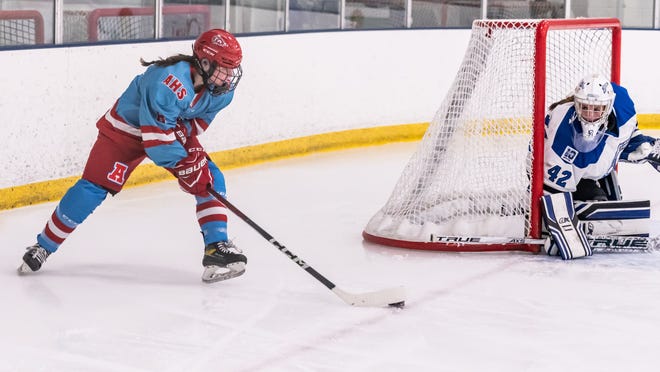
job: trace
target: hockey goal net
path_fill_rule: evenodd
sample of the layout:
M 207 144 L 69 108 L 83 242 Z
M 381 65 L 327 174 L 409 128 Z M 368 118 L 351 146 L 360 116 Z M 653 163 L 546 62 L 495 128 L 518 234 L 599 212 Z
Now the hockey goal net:
M 41 13 L 35 10 L 0 10 L 0 46 L 28 45 L 43 44 L 44 40 L 44 21 Z
M 470 41 L 456 77 L 416 151 L 404 170 L 385 206 L 370 220 L 363 233 L 365 240 L 381 244 L 406 248 L 455 251 L 493 251 L 510 250 L 539 251 L 540 223 L 540 197 L 542 193 L 543 167 L 544 118 L 547 107 L 552 103 L 569 96 L 581 77 L 594 71 L 619 82 L 620 41 L 621 28 L 617 19 L 558 19 L 554 20 L 474 20 Z
M 90 10 L 68 10 L 64 12 L 64 34 L 66 42 L 104 41 L 121 40 L 154 39 L 154 7 L 127 7 L 125 8 L 105 8 Z M 210 7 L 206 5 L 176 5 L 163 7 L 163 29 L 162 36 L 166 38 L 175 38 L 196 37 L 210 27 Z

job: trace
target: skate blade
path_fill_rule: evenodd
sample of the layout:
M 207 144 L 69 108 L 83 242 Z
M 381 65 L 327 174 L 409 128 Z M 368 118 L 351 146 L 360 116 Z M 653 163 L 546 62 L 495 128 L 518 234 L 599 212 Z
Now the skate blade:
M 33 273 L 32 269 L 24 262 L 19 267 L 17 270 L 18 274 L 20 275 L 24 275 L 28 274 Z
M 235 263 L 229 264 L 225 267 L 217 266 L 206 266 L 202 275 L 202 281 L 206 283 L 212 283 L 222 281 L 240 276 L 245 272 L 245 263 L 241 262 L 237 262 Z

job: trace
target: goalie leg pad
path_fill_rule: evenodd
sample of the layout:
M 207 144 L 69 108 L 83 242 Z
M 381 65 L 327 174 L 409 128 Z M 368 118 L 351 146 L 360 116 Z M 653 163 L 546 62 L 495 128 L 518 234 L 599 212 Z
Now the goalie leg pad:
M 581 221 L 590 220 L 611 220 L 615 219 L 619 220 L 630 219 L 650 219 L 650 200 L 638 200 L 636 201 L 597 201 L 581 202 L 579 201 L 575 203 L 575 211 L 578 217 Z
M 588 256 L 592 256 L 592 251 L 583 230 L 578 227 L 578 220 L 574 208 L 572 195 L 569 193 L 556 193 L 542 196 L 543 215 L 546 226 L 563 260 L 565 260 Z M 549 254 L 551 251 L 546 247 Z
M 558 247 L 553 240 L 553 239 L 549 238 L 549 233 L 545 232 L 547 233 L 543 236 L 545 239 L 544 247 L 543 248 L 545 253 L 550 256 L 558 256 L 559 252 Z
M 588 236 L 606 236 L 610 235 L 617 236 L 648 236 L 650 229 L 650 200 L 640 200 L 638 201 L 618 201 L 596 202 L 576 202 L 575 207 L 577 216 L 583 229 Z

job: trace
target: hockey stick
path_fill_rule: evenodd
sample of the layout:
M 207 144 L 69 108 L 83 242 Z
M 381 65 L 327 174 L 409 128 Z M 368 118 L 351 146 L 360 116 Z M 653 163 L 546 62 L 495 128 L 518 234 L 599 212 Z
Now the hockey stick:
M 405 305 L 405 289 L 401 287 L 390 288 L 377 291 L 362 293 L 349 293 L 339 288 L 332 282 L 322 275 L 303 260 L 280 243 L 272 236 L 253 221 L 225 198 L 212 188 L 208 188 L 208 192 L 237 216 L 250 226 L 290 259 L 320 282 L 334 293 L 346 303 L 355 306 L 371 306 L 371 307 L 388 305 L 394 307 L 403 308 Z
M 659 248 L 657 240 L 653 238 L 640 236 L 586 236 L 593 251 L 601 253 L 619 252 L 623 253 L 628 252 L 649 252 L 659 250 Z
M 464 244 L 468 245 L 471 244 L 531 244 L 543 245 L 547 239 L 520 238 L 506 237 L 478 237 L 456 236 L 440 236 L 432 234 L 431 233 L 429 242 L 447 243 Z
M 658 248 L 652 239 L 648 237 L 630 236 L 587 236 L 587 239 L 594 252 L 633 252 L 658 250 Z M 451 243 L 468 245 L 471 244 L 507 244 L 511 243 L 522 244 L 530 244 L 545 245 L 546 239 L 521 238 L 503 237 L 469 237 L 447 236 L 439 236 L 431 234 L 429 242 Z

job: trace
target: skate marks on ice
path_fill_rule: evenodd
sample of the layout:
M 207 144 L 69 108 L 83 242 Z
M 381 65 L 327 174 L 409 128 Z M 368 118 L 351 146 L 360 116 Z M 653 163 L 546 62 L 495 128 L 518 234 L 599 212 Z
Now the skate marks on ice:
M 250 260 L 249 272 L 239 278 L 207 286 L 200 281 L 202 248 L 189 197 L 180 193 L 173 181 L 125 191 L 125 195 L 112 198 L 92 215 L 36 275 L 18 277 L 15 270 L 21 256 L 52 211 L 53 204 L 0 212 L 0 246 L 16 248 L 0 250 L 2 290 L 11 301 L 0 318 L 1 371 L 29 370 L 142 371 L 202 371 L 206 370 L 253 371 L 349 370 L 353 371 L 520 370 L 553 371 L 583 366 L 587 369 L 652 371 L 660 361 L 653 348 L 660 340 L 660 254 L 602 254 L 569 262 L 553 257 L 523 253 L 471 253 L 427 252 L 379 247 L 363 243 L 360 234 L 365 223 L 384 203 L 410 152 L 381 147 L 278 162 L 229 174 L 231 195 L 272 232 L 343 287 L 359 290 L 402 284 L 409 290 L 405 309 L 349 307 L 340 302 L 235 218 L 230 221 L 231 235 L 238 237 Z M 621 176 L 624 198 L 641 199 L 647 190 L 660 185 L 658 179 L 627 185 Z M 187 234 L 158 235 L 168 223 L 176 224 Z M 262 197 L 267 179 L 273 198 Z M 475 344 L 483 346 L 475 359 Z

